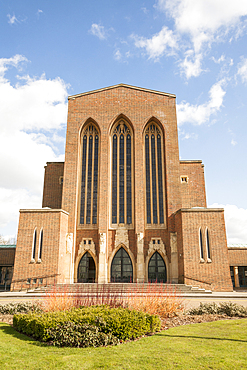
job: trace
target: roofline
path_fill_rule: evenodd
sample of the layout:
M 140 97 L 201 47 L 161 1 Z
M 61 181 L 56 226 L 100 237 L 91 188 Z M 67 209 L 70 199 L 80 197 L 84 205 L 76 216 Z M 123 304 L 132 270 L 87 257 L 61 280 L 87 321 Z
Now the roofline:
M 80 97 L 82 96 L 96 93 L 120 87 L 123 87 L 131 89 L 138 90 L 151 93 L 168 96 L 174 98 L 176 98 L 176 95 L 159 91 L 143 88 L 125 84 L 121 83 L 122 84 L 119 84 L 107 87 L 94 90 L 87 92 L 74 95 L 68 96 L 68 100 L 73 100 L 78 97 Z
M 185 164 L 190 163 L 202 163 L 202 160 L 180 160 L 180 163 L 187 163 Z

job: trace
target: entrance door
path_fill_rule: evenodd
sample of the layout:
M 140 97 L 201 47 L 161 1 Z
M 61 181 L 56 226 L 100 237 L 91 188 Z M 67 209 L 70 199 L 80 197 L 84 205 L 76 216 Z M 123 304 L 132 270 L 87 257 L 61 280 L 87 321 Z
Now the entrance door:
M 247 266 L 240 266 L 238 267 L 239 277 L 239 283 L 240 287 L 247 287 Z
M 133 282 L 133 268 L 131 260 L 128 254 L 125 250 L 124 248 L 120 248 L 116 254 L 115 255 L 112 262 L 111 269 L 111 282 L 120 283 L 128 283 Z
M 77 281 L 80 283 L 94 283 L 95 281 L 96 270 L 94 260 L 90 254 L 89 252 L 86 252 L 81 259 L 78 268 L 78 274 Z
M 151 282 L 155 282 L 159 283 L 163 282 L 164 284 L 167 280 L 167 277 L 166 266 L 164 261 L 160 254 L 156 251 L 151 258 L 149 262 L 148 269 L 148 281 Z

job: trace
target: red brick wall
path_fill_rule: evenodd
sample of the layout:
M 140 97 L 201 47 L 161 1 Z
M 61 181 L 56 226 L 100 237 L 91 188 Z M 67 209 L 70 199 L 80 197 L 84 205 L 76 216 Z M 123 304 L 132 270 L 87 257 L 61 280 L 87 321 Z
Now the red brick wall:
M 32 278 L 31 279 L 60 273 L 59 268 L 60 249 L 65 243 L 65 234 L 67 230 L 68 214 L 64 212 L 55 210 L 41 210 L 20 210 L 19 225 L 14 268 L 13 280 Z M 41 228 L 43 228 L 42 262 L 38 264 L 38 256 L 40 232 Z M 37 229 L 37 238 L 36 245 L 35 262 L 31 263 L 32 256 L 33 234 L 36 227 Z M 14 288 L 16 289 L 21 286 L 21 283 L 14 283 Z M 51 284 L 54 280 L 52 279 L 48 279 Z M 60 281 L 60 277 L 58 277 L 56 281 Z M 64 240 L 60 240 L 62 235 Z
M 247 266 L 247 248 L 228 248 L 229 260 L 230 267 L 231 266 Z
M 43 195 L 42 207 L 48 207 L 54 209 L 61 209 L 62 195 L 63 185 L 61 181 L 61 177 L 63 177 L 64 169 L 64 162 L 47 162 L 45 169 Z
M 202 207 L 206 207 L 206 194 L 205 190 L 204 169 L 204 165 L 199 161 L 180 161 L 180 178 L 186 176 L 188 177 L 188 182 L 180 182 L 181 191 L 182 197 L 182 208 Z
M 100 186 L 99 192 L 100 196 L 99 205 L 99 232 L 106 232 L 108 228 L 109 210 L 109 166 L 110 150 L 109 135 L 111 127 L 120 115 L 126 117 L 133 125 L 135 154 L 134 158 L 135 184 L 135 232 L 144 232 L 144 203 L 145 199 L 144 188 L 144 172 L 143 133 L 144 127 L 153 116 L 159 121 L 164 131 L 165 145 L 164 161 L 166 165 L 166 194 L 167 214 L 169 215 L 181 207 L 181 202 L 179 176 L 180 172 L 179 163 L 175 97 L 167 95 L 123 87 L 110 89 L 83 95 L 69 100 L 67 135 L 65 158 L 64 184 L 62 208 L 70 213 L 69 230 L 75 232 L 74 226 L 77 222 L 77 205 L 76 200 L 78 192 L 80 160 L 79 135 L 81 129 L 90 116 L 98 124 L 100 132 L 100 178 L 99 182 Z
M 9 266 L 14 265 L 15 253 L 16 250 L 17 249 L 8 247 L 9 248 L 2 248 L 1 246 L 0 251 L 0 266 Z
M 183 276 L 180 275 L 180 282 L 184 277 L 184 282 L 187 284 L 198 286 L 213 290 L 232 291 L 232 285 L 230 275 L 228 252 L 226 238 L 224 216 L 224 211 L 220 209 L 214 209 L 198 210 L 194 209 L 190 210 L 183 209 L 176 214 L 176 221 L 179 226 L 180 223 L 180 229 L 182 233 L 182 241 L 183 245 L 178 246 L 179 260 L 183 260 Z M 206 241 L 205 232 L 208 227 L 211 256 L 211 263 L 207 261 Z M 200 227 L 202 231 L 204 256 L 204 262 L 200 262 L 199 231 Z

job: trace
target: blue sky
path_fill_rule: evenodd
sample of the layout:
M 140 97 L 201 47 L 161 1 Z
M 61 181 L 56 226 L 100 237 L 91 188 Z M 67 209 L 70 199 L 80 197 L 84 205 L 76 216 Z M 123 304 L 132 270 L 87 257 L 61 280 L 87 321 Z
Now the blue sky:
M 22 208 L 41 208 L 44 166 L 46 162 L 63 160 L 67 111 L 67 96 L 121 83 L 172 93 L 177 95 L 177 108 L 180 154 L 180 159 L 202 159 L 204 163 L 208 206 L 225 207 L 228 243 L 247 243 L 247 173 L 246 169 L 247 149 L 247 132 L 246 128 L 247 106 L 247 0 L 209 0 L 97 1 L 26 1 L 0 1 L 0 102 L 0 234 L 7 237 L 17 234 L 18 210 Z

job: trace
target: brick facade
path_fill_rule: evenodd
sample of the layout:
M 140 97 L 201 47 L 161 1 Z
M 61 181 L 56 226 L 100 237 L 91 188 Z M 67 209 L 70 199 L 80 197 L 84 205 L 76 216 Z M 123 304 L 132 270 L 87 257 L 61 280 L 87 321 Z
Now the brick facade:
M 201 161 L 179 161 L 179 154 L 175 95 L 124 85 L 119 85 L 69 97 L 67 132 L 64 164 L 48 162 L 45 171 L 43 206 L 51 209 L 20 211 L 20 217 L 14 273 L 14 280 L 57 274 L 57 282 L 77 282 L 78 267 L 83 256 L 88 252 L 95 264 L 95 280 L 103 283 L 110 282 L 112 261 L 119 248 L 123 247 L 129 256 L 133 267 L 133 280 L 140 282 L 149 280 L 149 262 L 156 251 L 162 258 L 166 267 L 168 282 L 178 282 L 204 286 L 216 290 L 232 290 L 227 249 L 223 210 L 207 210 L 203 165 Z M 125 121 L 131 132 L 133 142 L 132 165 L 133 169 L 132 188 L 133 222 L 128 225 L 119 224 L 113 225 L 111 221 L 112 131 L 114 124 L 121 120 Z M 146 217 L 146 196 L 144 131 L 151 121 L 161 134 L 163 150 L 161 156 L 163 175 L 164 223 L 158 224 L 148 224 Z M 89 122 L 97 129 L 99 140 L 98 216 L 97 223 L 88 225 L 80 222 L 80 215 L 82 172 L 82 132 Z M 207 227 L 210 236 L 211 260 L 202 262 L 199 257 L 199 231 L 200 227 L 204 234 Z M 31 262 L 34 228 L 43 229 L 43 240 L 42 261 Z

